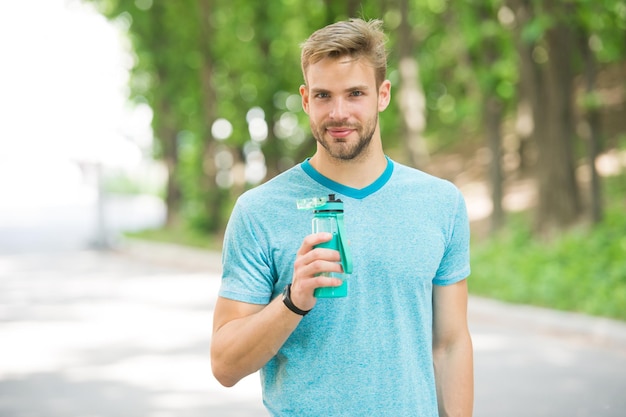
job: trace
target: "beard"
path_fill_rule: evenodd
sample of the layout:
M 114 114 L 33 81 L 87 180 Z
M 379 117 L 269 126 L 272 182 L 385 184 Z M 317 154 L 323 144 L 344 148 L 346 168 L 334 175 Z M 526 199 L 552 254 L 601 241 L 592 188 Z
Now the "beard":
M 377 114 L 374 118 L 368 119 L 364 125 L 334 122 L 330 122 L 319 125 L 310 122 L 312 134 L 316 140 L 327 152 L 333 158 L 345 161 L 352 160 L 362 155 L 369 145 L 376 129 L 378 120 L 377 121 Z M 327 128 L 342 127 L 353 129 L 358 136 L 358 139 L 355 143 L 347 138 L 334 138 L 327 133 Z

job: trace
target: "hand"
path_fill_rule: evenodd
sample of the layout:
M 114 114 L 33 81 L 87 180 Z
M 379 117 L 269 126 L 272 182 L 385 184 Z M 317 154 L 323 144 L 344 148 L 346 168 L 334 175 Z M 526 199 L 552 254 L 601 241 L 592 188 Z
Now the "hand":
M 321 287 L 327 287 L 340 286 L 342 283 L 341 279 L 318 276 L 318 274 L 325 272 L 335 272 L 339 273 L 343 272 L 340 262 L 340 253 L 336 250 L 324 248 L 314 248 L 314 246 L 332 239 L 332 234 L 324 232 L 307 235 L 298 251 L 294 265 L 294 273 L 292 281 L 291 294 L 291 300 L 297 307 L 303 310 L 308 310 L 313 308 L 317 300 L 314 295 L 314 289 Z

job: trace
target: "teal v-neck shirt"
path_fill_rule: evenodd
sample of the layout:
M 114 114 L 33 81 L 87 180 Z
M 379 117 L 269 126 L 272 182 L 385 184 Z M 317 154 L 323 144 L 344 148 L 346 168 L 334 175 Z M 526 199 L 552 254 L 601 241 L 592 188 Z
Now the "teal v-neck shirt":
M 301 322 L 276 355 L 261 370 L 264 403 L 272 416 L 438 416 L 432 356 L 432 285 L 451 285 L 469 276 L 469 225 L 463 196 L 453 184 L 388 159 L 387 168 L 375 182 L 362 189 L 348 187 L 324 177 L 306 161 L 240 196 L 230 218 L 224 242 L 222 283 L 219 295 L 228 299 L 257 304 L 268 304 L 292 280 L 294 259 L 304 237 L 311 233 L 312 212 L 296 209 L 296 200 L 335 194 L 344 201 L 345 227 L 353 258 L 353 273 L 348 276 L 348 297 L 336 299 L 319 299 L 315 307 Z

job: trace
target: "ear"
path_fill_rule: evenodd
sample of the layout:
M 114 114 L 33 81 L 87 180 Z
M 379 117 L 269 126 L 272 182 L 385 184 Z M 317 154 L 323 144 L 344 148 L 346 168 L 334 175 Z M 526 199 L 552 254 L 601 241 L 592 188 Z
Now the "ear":
M 385 110 L 388 106 L 390 102 L 391 96 L 391 84 L 389 80 L 384 80 L 379 88 L 378 95 L 378 111 L 381 112 Z
M 302 99 L 302 106 L 305 113 L 309 114 L 309 91 L 307 86 L 303 84 L 303 85 L 300 86 L 299 91 L 301 95 Z

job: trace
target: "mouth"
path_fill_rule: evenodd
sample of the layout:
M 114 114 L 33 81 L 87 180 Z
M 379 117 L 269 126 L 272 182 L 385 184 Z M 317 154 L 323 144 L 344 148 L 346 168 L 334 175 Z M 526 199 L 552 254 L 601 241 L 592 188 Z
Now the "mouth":
M 328 127 L 326 130 L 331 136 L 338 139 L 342 139 L 345 138 L 355 131 L 355 129 L 347 127 Z

